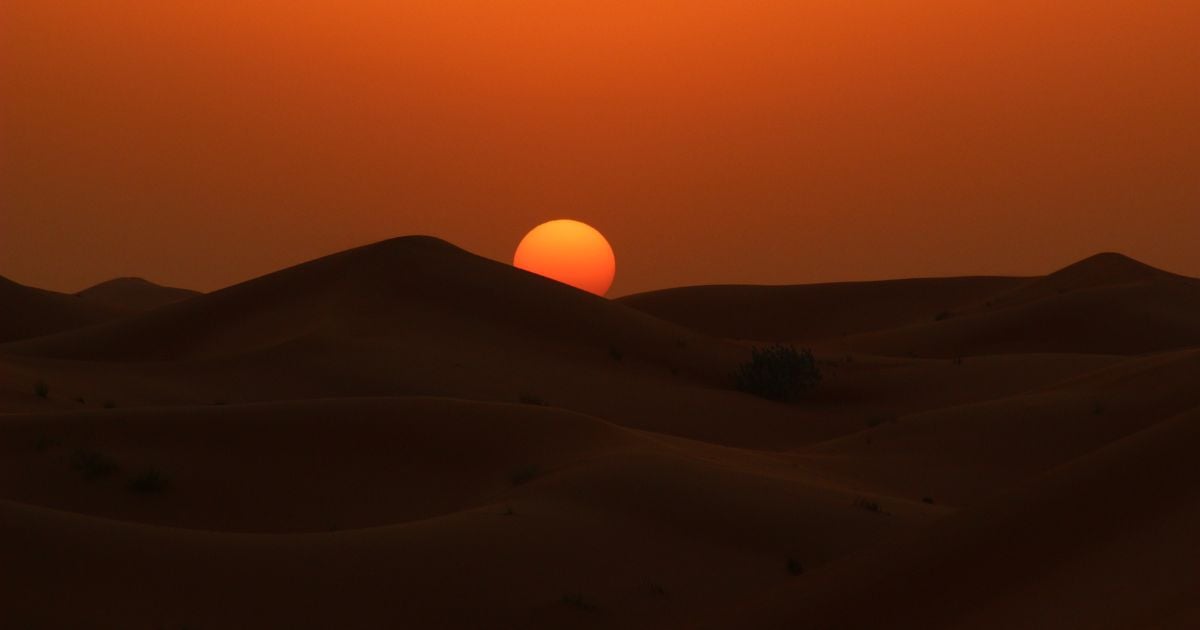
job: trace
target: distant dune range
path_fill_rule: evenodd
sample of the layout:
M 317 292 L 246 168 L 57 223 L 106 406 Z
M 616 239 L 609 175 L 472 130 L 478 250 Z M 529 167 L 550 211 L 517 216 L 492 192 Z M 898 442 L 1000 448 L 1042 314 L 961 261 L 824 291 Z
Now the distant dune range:
M 625 297 L 620 301 L 648 313 L 719 337 L 808 343 L 824 349 L 887 355 L 948 358 L 988 354 L 1053 352 L 1068 353 L 1141 354 L 1200 344 L 1200 280 L 1160 271 L 1118 254 L 1107 253 L 1093 256 L 1049 275 L 1033 278 L 968 277 L 769 287 L 759 286 L 713 286 L 670 289 Z
M 17 627 L 752 627 L 1191 627 L 1200 619 L 1189 595 L 1200 591 L 1197 548 L 1200 423 L 1200 282 L 1151 268 L 1116 254 L 1101 254 L 1040 278 L 946 278 L 778 287 L 690 286 L 608 301 L 425 237 L 405 237 L 335 254 L 205 295 L 124 278 L 69 296 L 0 281 L 0 515 L 0 611 Z M 793 404 L 771 403 L 734 390 L 732 372 L 752 347 L 780 339 L 816 348 L 825 379 L 809 397 Z
M 178 288 L 158 285 L 141 278 L 125 277 L 107 281 L 80 291 L 76 295 L 90 301 L 105 304 L 111 307 L 132 312 L 149 310 L 154 308 L 200 295 L 200 292 Z

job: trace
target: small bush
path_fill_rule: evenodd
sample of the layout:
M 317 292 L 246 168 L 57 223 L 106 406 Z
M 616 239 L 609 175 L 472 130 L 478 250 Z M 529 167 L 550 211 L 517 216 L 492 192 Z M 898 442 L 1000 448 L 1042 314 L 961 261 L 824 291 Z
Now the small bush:
M 563 595 L 562 600 L 563 603 L 578 609 L 586 611 L 591 611 L 596 609 L 595 605 L 586 601 L 581 593 L 569 593 Z
M 107 400 L 102 405 L 104 409 L 111 409 L 116 408 L 117 405 L 115 401 L 111 400 Z
M 623 361 L 623 353 L 618 347 L 614 345 L 610 345 L 609 350 L 609 354 L 612 359 L 616 361 Z
M 524 484 L 532 480 L 541 474 L 541 469 L 534 465 L 527 465 L 516 469 L 510 474 L 510 482 L 515 486 Z
M 866 426 L 869 428 L 874 428 L 886 423 L 892 423 L 896 422 L 896 418 L 894 416 L 886 415 L 874 415 L 876 416 L 871 416 L 866 419 Z
M 942 321 L 947 319 L 951 317 L 952 313 L 947 310 L 943 310 L 936 315 L 934 319 L 936 321 Z
M 74 452 L 71 457 L 71 467 L 78 472 L 86 479 L 92 480 L 109 476 L 119 468 L 112 458 L 101 452 L 81 449 Z
M 524 393 L 519 395 L 519 402 L 522 404 L 540 406 L 544 406 L 545 404 L 544 400 L 540 397 L 532 394 Z
M 870 512 L 880 514 L 886 514 L 881 505 L 877 501 L 860 497 L 855 502 L 855 506 Z
M 59 444 L 58 440 L 44 436 L 39 436 L 34 440 L 33 445 L 34 449 L 39 452 L 43 452 Z
M 815 387 L 821 379 L 821 373 L 811 352 L 806 349 L 797 351 L 793 346 L 776 345 L 765 349 L 753 348 L 751 360 L 739 366 L 735 373 L 736 386 L 739 390 L 771 400 L 782 401 L 794 400 Z
M 167 486 L 167 479 L 162 473 L 155 469 L 149 469 L 137 475 L 130 480 L 129 485 L 129 489 L 134 492 L 142 494 L 149 494 L 162 492 Z
M 802 563 L 794 557 L 788 557 L 786 561 L 786 569 L 790 575 L 797 576 L 804 573 L 804 568 Z
M 922 498 L 922 502 L 928 504 L 934 504 L 934 502 L 933 498 L 929 496 L 926 496 Z
M 36 396 L 43 399 L 47 399 L 49 391 L 48 385 L 43 381 L 39 381 L 35 383 L 33 390 Z

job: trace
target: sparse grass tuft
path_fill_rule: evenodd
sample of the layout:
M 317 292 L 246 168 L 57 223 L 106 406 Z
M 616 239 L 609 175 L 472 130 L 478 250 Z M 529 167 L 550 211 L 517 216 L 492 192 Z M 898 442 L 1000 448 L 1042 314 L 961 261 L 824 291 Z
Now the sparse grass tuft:
M 526 465 L 513 470 L 510 476 L 511 483 L 515 486 L 527 483 L 537 477 L 541 474 L 541 469 L 535 465 Z
M 98 451 L 80 449 L 73 453 L 70 460 L 71 467 L 82 475 L 85 479 L 92 480 L 109 476 L 118 470 L 117 462 L 107 455 Z
M 135 493 L 144 494 L 152 494 L 164 491 L 168 485 L 166 477 L 159 471 L 155 469 L 149 469 L 131 478 L 129 485 L 129 489 Z

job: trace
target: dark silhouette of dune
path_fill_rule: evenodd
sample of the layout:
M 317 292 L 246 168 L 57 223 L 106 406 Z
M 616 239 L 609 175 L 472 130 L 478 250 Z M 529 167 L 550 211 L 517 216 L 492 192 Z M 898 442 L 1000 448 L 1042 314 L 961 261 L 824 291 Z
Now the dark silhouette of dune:
M 72 297 L 0 282 L 8 343 L 0 343 L 0 604 L 4 623 L 21 627 L 811 627 L 832 628 L 1194 627 L 1200 474 L 1192 454 L 1200 445 L 1200 281 L 1164 272 L 1117 254 L 1101 254 L 1037 278 L 969 277 L 773 287 L 691 286 L 609 301 L 426 237 L 404 237 L 341 252 L 202 295 L 123 278 Z M 756 344 L 774 340 L 811 344 L 823 375 L 818 388 L 788 405 L 734 391 L 732 375 Z
M 107 305 L 94 303 L 68 295 L 21 285 L 0 276 L 0 343 L 31 338 L 89 325 L 115 318 L 121 311 Z
M 93 302 L 99 303 L 111 308 L 133 312 L 149 310 L 164 305 L 201 295 L 198 291 L 158 285 L 142 278 L 124 277 L 104 282 L 80 291 L 76 295 Z
M 1200 345 L 1200 280 L 1171 274 L 1113 252 L 1095 255 L 1046 276 L 1034 278 L 953 278 L 788 286 L 719 286 L 672 289 L 627 297 L 622 302 L 659 317 L 720 337 L 810 343 L 827 350 L 861 352 L 887 355 L 949 358 L 985 354 L 1044 352 L 1138 354 Z

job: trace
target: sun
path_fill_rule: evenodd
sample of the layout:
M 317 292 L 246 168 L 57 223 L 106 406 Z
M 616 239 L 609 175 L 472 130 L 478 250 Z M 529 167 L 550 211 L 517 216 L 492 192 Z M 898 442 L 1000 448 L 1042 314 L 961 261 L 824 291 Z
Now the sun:
M 615 256 L 609 243 L 598 230 L 582 222 L 566 219 L 548 221 L 534 228 L 522 239 L 514 255 L 513 265 L 518 268 L 541 275 L 601 296 L 605 295 L 611 286 L 615 275 Z

